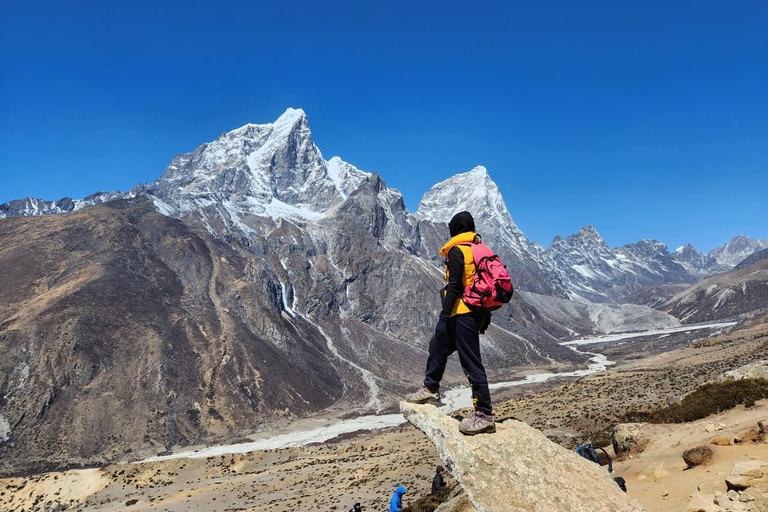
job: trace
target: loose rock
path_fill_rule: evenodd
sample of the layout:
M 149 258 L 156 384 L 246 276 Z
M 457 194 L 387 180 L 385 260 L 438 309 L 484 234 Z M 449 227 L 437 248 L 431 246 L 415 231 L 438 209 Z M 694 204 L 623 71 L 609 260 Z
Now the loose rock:
M 701 445 L 687 450 L 683 453 L 683 458 L 689 468 L 695 467 L 701 465 L 708 464 L 712 459 L 714 455 L 712 449 L 705 445 Z

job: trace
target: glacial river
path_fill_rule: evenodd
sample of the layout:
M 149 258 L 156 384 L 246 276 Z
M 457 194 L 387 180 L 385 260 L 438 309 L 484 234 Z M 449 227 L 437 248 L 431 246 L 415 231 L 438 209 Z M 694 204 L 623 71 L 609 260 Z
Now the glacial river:
M 384 415 L 369 415 L 342 420 L 326 420 L 318 421 L 319 425 L 272 435 L 249 442 L 227 445 L 218 445 L 192 450 L 181 451 L 168 455 L 150 457 L 138 462 L 150 462 L 182 458 L 203 458 L 226 454 L 247 453 L 253 451 L 301 446 L 313 443 L 320 443 L 341 435 L 362 430 L 373 430 L 396 426 L 406 421 L 401 414 L 388 414 Z M 577 347 L 588 344 L 612 342 L 645 336 L 662 336 L 674 333 L 706 329 L 725 328 L 733 326 L 736 322 L 717 323 L 683 326 L 661 330 L 605 335 L 564 342 L 563 344 L 576 352 L 592 356 L 587 368 L 568 372 L 554 373 L 546 372 L 527 375 L 524 379 L 514 381 L 490 383 L 491 390 L 544 382 L 555 377 L 580 377 L 603 371 L 614 362 L 607 359 L 604 355 L 581 351 Z M 463 386 L 445 391 L 440 410 L 447 412 L 462 408 L 471 407 L 471 394 L 467 386 Z

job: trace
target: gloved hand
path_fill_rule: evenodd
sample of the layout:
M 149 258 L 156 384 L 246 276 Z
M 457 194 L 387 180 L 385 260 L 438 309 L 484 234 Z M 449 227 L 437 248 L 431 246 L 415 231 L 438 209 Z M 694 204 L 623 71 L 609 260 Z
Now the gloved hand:
M 481 316 L 479 323 L 478 328 L 480 334 L 484 334 L 489 326 L 490 326 L 491 320 L 491 314 L 490 312 L 486 314 Z
M 443 342 L 448 342 L 448 317 L 441 315 L 436 325 L 435 330 L 435 335 L 438 341 Z

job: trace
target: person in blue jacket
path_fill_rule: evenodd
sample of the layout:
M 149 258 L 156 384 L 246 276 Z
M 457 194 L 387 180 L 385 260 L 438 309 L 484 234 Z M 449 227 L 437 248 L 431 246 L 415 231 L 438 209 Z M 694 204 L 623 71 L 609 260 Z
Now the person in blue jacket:
M 402 499 L 402 495 L 406 493 L 406 489 L 403 485 L 399 485 L 396 489 L 390 500 L 390 506 L 388 512 L 400 512 L 403 506 Z

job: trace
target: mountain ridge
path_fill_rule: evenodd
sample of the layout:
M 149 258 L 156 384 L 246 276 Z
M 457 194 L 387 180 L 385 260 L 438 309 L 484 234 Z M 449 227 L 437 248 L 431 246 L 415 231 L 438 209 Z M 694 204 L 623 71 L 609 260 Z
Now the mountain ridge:
M 285 220 L 302 225 L 332 214 L 358 188 L 374 176 L 335 156 L 326 161 L 314 141 L 306 114 L 302 109 L 288 108 L 276 121 L 263 124 L 249 123 L 224 133 L 193 151 L 175 156 L 159 179 L 149 184 L 140 184 L 127 192 L 95 193 L 81 200 L 66 198 L 55 201 L 25 198 L 0 205 L 0 217 L 55 214 L 75 210 L 116 199 L 144 195 L 152 199 L 158 211 L 166 215 L 179 216 L 198 213 L 211 233 L 231 237 L 234 231 L 245 233 L 252 229 L 252 215 Z M 385 186 L 388 198 L 381 211 L 391 224 L 400 224 L 397 235 L 412 238 L 404 244 L 415 249 L 424 246 L 422 254 L 435 262 L 445 224 L 459 207 L 473 213 L 485 239 L 516 271 L 516 285 L 532 292 L 579 300 L 611 302 L 629 300 L 642 286 L 656 286 L 672 283 L 692 283 L 704 276 L 728 270 L 755 250 L 768 247 L 768 241 L 737 236 L 705 255 L 689 244 L 672 253 L 660 242 L 645 240 L 615 248 L 609 247 L 591 224 L 565 239 L 557 235 L 546 250 L 526 237 L 514 221 L 497 186 L 484 166 L 477 166 L 470 171 L 456 174 L 434 186 L 424 194 L 415 213 L 408 212 L 399 191 Z M 389 239 L 394 246 L 399 244 L 394 235 Z

